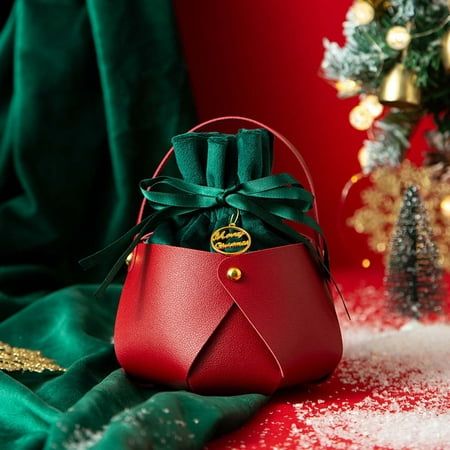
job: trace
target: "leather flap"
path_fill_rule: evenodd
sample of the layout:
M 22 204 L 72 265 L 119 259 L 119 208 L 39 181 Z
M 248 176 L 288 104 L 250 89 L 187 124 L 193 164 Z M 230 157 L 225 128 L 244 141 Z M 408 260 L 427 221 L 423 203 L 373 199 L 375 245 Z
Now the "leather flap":
M 321 368 L 321 361 L 328 365 L 330 360 L 326 355 L 332 355 L 336 362 L 340 359 L 342 348 L 340 332 L 335 311 L 326 286 L 320 275 L 316 266 L 306 248 L 300 243 L 247 253 L 226 258 L 218 266 L 218 278 L 266 344 L 276 359 L 284 376 L 292 377 L 294 382 L 299 382 L 302 378 L 311 380 L 320 375 L 316 373 L 327 368 Z M 241 270 L 243 276 L 237 281 L 230 280 L 226 274 L 232 266 Z M 308 365 L 302 364 L 302 358 Z
M 136 247 L 134 258 L 124 285 L 118 311 L 115 328 L 115 341 L 116 353 L 120 363 L 131 373 L 137 376 L 144 376 L 150 372 L 155 381 L 183 385 L 185 381 L 190 367 L 200 351 L 233 304 L 232 300 L 217 280 L 216 269 L 222 259 L 227 257 L 220 254 L 166 245 L 150 244 L 140 244 Z

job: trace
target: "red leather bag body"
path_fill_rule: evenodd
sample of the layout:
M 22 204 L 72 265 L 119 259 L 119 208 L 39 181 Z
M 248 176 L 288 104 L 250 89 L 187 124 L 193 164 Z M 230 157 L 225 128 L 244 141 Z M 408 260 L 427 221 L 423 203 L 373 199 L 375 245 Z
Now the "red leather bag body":
M 139 243 L 134 249 L 119 304 L 114 333 L 114 344 L 118 361 L 128 374 L 140 380 L 208 394 L 235 394 L 249 392 L 271 393 L 280 388 L 307 382 L 314 382 L 331 375 L 342 355 L 342 340 L 338 321 L 327 282 L 304 244 L 298 243 L 239 254 L 227 255 L 169 245 Z M 230 269 L 239 270 L 240 278 L 230 277 Z M 157 170 L 157 175 L 169 157 L 170 151 Z M 245 119 L 259 126 L 263 124 Z M 270 129 L 278 138 L 285 139 Z

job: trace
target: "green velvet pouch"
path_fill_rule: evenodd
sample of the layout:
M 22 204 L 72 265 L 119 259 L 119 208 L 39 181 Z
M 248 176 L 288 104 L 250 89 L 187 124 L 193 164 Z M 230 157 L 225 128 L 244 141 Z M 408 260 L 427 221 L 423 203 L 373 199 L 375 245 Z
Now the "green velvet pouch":
M 265 177 L 271 174 L 273 154 L 273 138 L 266 129 L 242 129 L 236 134 L 212 133 L 187 133 L 175 136 L 172 140 L 176 160 L 182 179 L 188 183 L 225 189 L 252 180 Z M 152 243 L 166 244 L 210 251 L 210 237 L 214 230 L 229 224 L 233 216 L 236 217 L 236 209 L 226 205 L 207 209 L 184 216 L 177 216 L 162 223 L 157 227 L 151 238 Z M 289 239 L 272 229 L 258 217 L 245 211 L 239 211 L 239 221 L 237 225 L 248 231 L 251 236 L 251 251 L 292 243 Z
M 180 173 L 178 177 L 160 175 L 140 181 L 140 189 L 146 200 L 146 209 L 139 223 L 118 239 L 102 250 L 80 261 L 81 265 L 87 269 L 106 259 L 117 259 L 95 295 L 102 296 L 106 288 L 121 268 L 127 257 L 139 242 L 169 245 L 208 251 L 218 251 L 225 254 L 259 250 L 294 243 L 303 243 L 324 270 L 324 275 L 328 273 L 327 255 L 321 256 L 310 239 L 284 222 L 287 220 L 321 233 L 320 227 L 313 218 L 308 215 L 314 200 L 313 195 L 302 187 L 298 181 L 287 173 L 271 174 L 273 150 L 273 137 L 266 129 L 241 129 L 236 135 L 219 133 L 187 133 L 175 136 L 172 140 L 176 162 Z M 224 235 L 218 239 L 212 239 L 218 233 Z

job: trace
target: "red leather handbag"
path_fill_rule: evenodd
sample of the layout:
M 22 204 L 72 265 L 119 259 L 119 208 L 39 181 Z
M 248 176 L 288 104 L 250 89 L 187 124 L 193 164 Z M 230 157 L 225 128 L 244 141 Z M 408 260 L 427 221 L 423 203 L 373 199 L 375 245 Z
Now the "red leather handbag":
M 114 332 L 114 345 L 118 361 L 128 374 L 138 379 L 209 394 L 233 394 L 249 392 L 271 393 L 282 387 L 317 381 L 331 374 L 341 358 L 342 344 L 340 329 L 326 278 L 306 245 L 302 242 L 238 254 L 224 254 L 174 246 L 140 242 L 134 248 L 120 300 Z M 288 148 L 305 171 L 313 193 L 311 178 L 302 157 L 289 141 L 270 128 L 254 120 L 238 117 L 224 117 L 203 123 L 190 131 L 223 121 L 240 120 L 268 130 Z M 324 240 L 317 234 L 315 244 L 321 259 L 324 253 Z M 161 162 L 153 176 L 158 176 L 173 152 L 172 147 Z M 145 199 L 139 215 L 139 223 L 143 216 Z M 313 212 L 317 220 L 317 207 Z

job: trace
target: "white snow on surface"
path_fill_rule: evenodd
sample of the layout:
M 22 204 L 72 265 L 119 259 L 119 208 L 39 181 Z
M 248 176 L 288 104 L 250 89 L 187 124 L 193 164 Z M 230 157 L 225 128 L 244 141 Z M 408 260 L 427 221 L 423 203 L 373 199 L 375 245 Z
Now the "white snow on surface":
M 362 383 L 376 389 L 386 386 L 408 387 L 419 392 L 424 390 L 445 389 L 449 392 L 450 382 L 450 324 L 433 324 L 425 325 L 415 321 L 404 326 L 399 330 L 394 329 L 381 331 L 367 327 L 347 328 L 344 332 L 344 350 L 343 363 L 339 372 L 339 378 L 343 384 Z
M 439 414 L 432 411 L 428 412 L 384 412 L 370 411 L 364 401 L 352 408 L 337 414 L 332 414 L 306 419 L 307 424 L 313 427 L 321 445 L 333 448 L 353 450 L 370 449 L 379 446 L 395 449 L 408 449 L 433 450 L 450 448 L 450 413 Z M 344 442 L 337 443 L 336 438 L 349 440 L 351 444 Z
M 411 322 L 399 329 L 389 329 L 381 330 L 364 326 L 354 326 L 344 329 L 344 355 L 342 363 L 336 373 L 340 386 L 336 393 L 338 400 L 328 402 L 326 406 L 318 405 L 318 401 L 309 400 L 293 405 L 299 423 L 291 425 L 290 442 L 295 443 L 294 448 L 315 448 L 361 450 L 380 448 L 397 450 L 450 450 L 450 325 L 444 323 L 426 324 Z M 355 402 L 342 401 L 346 393 L 361 393 L 362 399 Z

